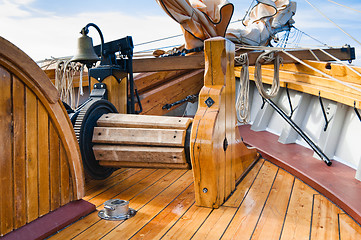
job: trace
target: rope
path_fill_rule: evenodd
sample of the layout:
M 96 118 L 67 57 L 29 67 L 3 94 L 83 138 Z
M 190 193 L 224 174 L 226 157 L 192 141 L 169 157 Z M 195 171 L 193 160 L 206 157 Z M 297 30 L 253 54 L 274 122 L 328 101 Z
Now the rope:
M 360 73 L 353 68 L 351 66 L 346 64 L 339 59 L 334 56 L 331 54 L 322 49 L 318 49 L 322 52 L 336 61 L 340 63 L 345 66 L 353 72 L 360 77 L 361 77 L 361 73 Z
M 280 58 L 276 51 L 272 51 L 268 52 L 265 52 L 260 55 L 257 59 L 255 65 L 255 74 L 254 72 L 255 82 L 259 92 L 263 98 L 269 99 L 275 97 L 277 94 L 280 88 L 279 73 L 280 63 L 282 62 L 282 58 Z M 262 79 L 262 70 L 261 66 L 262 62 L 265 63 L 269 63 L 273 61 L 274 63 L 274 72 L 273 83 L 270 90 L 270 93 L 267 93 L 263 86 Z
M 343 5 L 334 1 L 330 0 L 327 0 L 330 2 L 335 4 L 349 9 L 357 12 L 361 13 L 361 11 L 347 6 L 345 5 Z
M 329 18 L 322 12 L 316 7 L 313 5 L 307 0 L 305 0 L 307 3 L 317 11 L 324 17 L 338 28 L 344 33 L 360 45 L 361 45 L 361 42 L 360 42 L 355 38 L 344 30 L 342 28 Z
M 330 79 L 343 85 L 353 89 L 361 93 L 361 89 L 360 89 L 345 82 L 337 79 L 321 71 L 320 70 L 313 67 L 303 61 L 291 54 L 286 51 L 282 50 L 282 52 L 298 62 L 305 66 L 322 75 Z
M 245 53 L 240 55 L 240 56 L 235 58 L 235 60 L 238 64 L 242 66 L 240 81 L 239 92 L 236 103 L 236 108 L 238 116 L 242 123 L 247 123 L 249 119 L 250 112 L 249 105 L 249 62 L 248 55 L 249 54 Z

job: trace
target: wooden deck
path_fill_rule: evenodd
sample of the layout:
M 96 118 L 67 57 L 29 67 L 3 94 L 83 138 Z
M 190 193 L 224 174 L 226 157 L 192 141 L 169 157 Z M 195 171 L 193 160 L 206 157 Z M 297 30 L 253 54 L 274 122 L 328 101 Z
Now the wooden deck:
M 86 195 L 84 199 L 96 205 L 98 210 L 102 210 L 104 201 L 115 198 L 130 200 L 130 207 L 138 211 L 135 217 L 124 221 L 106 221 L 99 218 L 96 211 L 71 225 L 54 235 L 49 239 L 208 239 L 328 239 L 361 239 L 361 227 L 339 208 L 317 192 L 293 176 L 269 162 L 261 158 L 239 185 L 234 193 L 220 209 L 200 208 L 195 205 L 192 171 L 186 170 L 121 169 L 117 171 L 108 179 L 101 181 L 89 180 L 86 186 Z

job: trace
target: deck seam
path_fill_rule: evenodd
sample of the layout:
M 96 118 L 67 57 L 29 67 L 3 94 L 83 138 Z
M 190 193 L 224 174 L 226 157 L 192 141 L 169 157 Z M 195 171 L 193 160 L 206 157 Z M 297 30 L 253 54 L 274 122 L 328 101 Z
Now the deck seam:
M 284 226 L 286 221 L 289 208 L 293 192 L 296 179 L 296 177 L 294 177 L 294 178 L 290 194 L 286 210 L 285 215 L 282 226 L 280 234 L 279 240 L 281 240 L 283 231 L 284 230 Z
M 110 177 L 106 179 L 109 180 L 113 179 L 126 171 L 130 169 L 122 169 L 122 171 L 117 172 L 113 177 L 113 175 Z M 92 179 L 87 182 L 85 183 L 88 184 L 89 184 L 95 181 L 95 180 Z M 95 188 L 96 186 L 95 184 L 94 186 L 86 190 L 87 191 L 89 191 Z M 141 170 L 140 168 L 139 171 Z
M 180 218 L 178 218 L 176 222 L 164 233 L 160 239 L 160 240 L 164 238 L 167 233 L 178 223 L 180 219 L 182 219 L 183 216 L 188 212 L 191 207 L 195 205 L 195 201 L 194 201 L 187 210 L 188 211 L 186 211 L 182 214 Z
M 260 213 L 257 221 L 254 228 L 252 233 L 250 237 L 251 240 L 253 236 L 258 224 L 263 213 L 265 207 L 267 203 L 273 187 L 279 172 L 280 168 L 278 168 L 274 178 L 268 194 L 266 199 L 263 205 L 262 209 Z
M 116 196 L 117 196 L 123 192 L 127 190 L 140 182 L 151 175 L 152 174 L 158 170 L 155 170 L 146 176 L 142 179 L 138 181 L 122 191 L 112 197 L 111 198 L 111 199 Z M 100 218 L 98 218 L 100 219 L 87 228 L 80 232 L 78 234 L 71 238 L 72 239 L 78 238 L 77 237 L 85 232 L 93 226 L 103 220 L 104 221 L 106 221 Z M 134 197 L 138 195 L 154 184 L 159 181 L 164 177 L 170 173 L 172 171 L 170 171 L 161 178 L 149 186 L 145 189 L 144 189 L 130 199 L 130 200 L 134 198 Z M 103 205 L 105 203 L 103 203 L 99 205 L 98 204 L 97 208 Z M 119 226 L 122 222 L 123 224 L 124 220 L 118 225 L 116 226 Z M 134 175 L 133 173 L 132 177 Z M 103 190 L 102 194 L 104 192 Z M 137 172 L 138 173 L 141 171 Z
M 142 206 L 141 207 L 137 209 L 137 213 L 140 210 L 150 202 L 162 193 L 177 181 L 187 173 L 187 171 L 186 170 L 183 174 L 172 182 L 165 188 L 157 194 Z M 130 199 L 130 200 L 137 196 L 141 193 L 145 191 L 147 189 L 154 185 L 154 184 L 158 182 L 166 176 L 172 172 L 173 171 L 170 171 L 161 178 L 155 182 L 151 185 L 146 188 Z M 101 237 L 100 236 L 99 240 L 104 238 L 105 237 L 113 231 L 123 223 L 125 222 L 123 221 L 117 225 L 112 229 Z
M 190 188 L 193 183 L 193 182 L 190 184 L 180 193 L 170 202 L 163 208 L 153 217 L 137 231 L 128 239 L 131 239 L 146 226 L 155 218 L 160 214 L 171 204 L 176 200 L 174 199 L 176 199 L 188 189 Z M 188 209 L 187 210 L 188 212 Z
M 311 239 L 312 233 L 313 220 L 314 210 L 314 204 L 315 196 L 320 194 L 313 194 L 312 206 L 311 213 L 310 229 L 309 235 L 309 239 Z
M 112 188 L 115 188 L 113 187 L 117 186 L 126 180 L 133 176 L 141 171 L 143 171 L 143 169 L 133 174 L 121 181 L 111 186 L 98 194 L 94 196 L 87 200 L 89 201 L 95 198 L 105 192 Z M 143 180 L 144 179 L 142 179 L 130 186 L 126 189 L 124 191 L 128 189 L 133 186 L 139 182 Z M 154 170 L 154 171 L 150 173 L 145 177 L 143 178 L 145 178 L 154 173 L 157 170 Z M 100 205 L 96 207 L 102 206 Z
M 249 192 L 253 186 L 255 181 L 257 178 L 260 172 L 263 167 L 265 162 L 266 162 L 265 159 L 264 160 L 256 175 L 253 180 L 250 186 L 244 196 L 236 211 L 231 219 L 228 224 L 224 231 L 220 237 L 220 239 L 222 239 L 227 230 L 234 219 L 239 210 L 243 203 L 245 198 L 247 197 Z

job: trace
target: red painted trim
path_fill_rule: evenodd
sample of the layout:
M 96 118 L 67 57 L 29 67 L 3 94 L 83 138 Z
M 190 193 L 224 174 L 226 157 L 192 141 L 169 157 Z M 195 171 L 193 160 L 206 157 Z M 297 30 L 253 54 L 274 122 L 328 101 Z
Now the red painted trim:
M 251 130 L 249 125 L 239 126 L 240 135 L 242 136 L 245 143 L 251 146 L 256 147 L 263 157 L 273 163 L 289 172 L 328 198 L 348 214 L 361 225 L 361 182 L 354 178 L 357 171 L 334 160 L 332 166 L 328 167 L 324 162 L 314 158 L 312 150 L 296 144 L 282 144 L 277 141 L 279 137 L 271 133 L 265 131 L 257 132 Z
M 54 211 L 47 214 L 24 226 L 7 234 L 0 239 L 4 240 L 25 239 L 32 240 L 39 239 L 43 239 L 50 236 L 60 230 L 82 217 L 87 215 L 92 212 L 97 208 L 92 204 L 84 200 L 77 200 L 69 203 L 59 208 Z

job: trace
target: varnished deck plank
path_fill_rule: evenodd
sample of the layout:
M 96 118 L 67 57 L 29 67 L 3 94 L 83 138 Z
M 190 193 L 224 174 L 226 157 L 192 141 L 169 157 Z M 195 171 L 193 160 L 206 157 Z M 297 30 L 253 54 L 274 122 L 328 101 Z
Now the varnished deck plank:
M 328 240 L 339 239 L 338 218 L 338 214 L 344 212 L 331 202 L 321 195 L 317 194 L 318 195 L 314 195 L 313 210 L 312 222 L 311 231 L 311 239 L 324 240 Z
M 288 205 L 294 182 L 294 177 L 282 170 L 279 170 L 274 183 L 271 189 L 270 194 L 268 198 L 252 237 L 252 239 L 279 239 L 281 234 L 283 224 L 286 214 Z
M 350 240 L 361 239 L 361 227 L 352 219 L 346 214 L 339 214 L 340 235 L 340 239 L 343 240 Z
M 278 168 L 274 165 L 268 162 L 265 162 L 257 178 L 238 210 L 224 234 L 222 239 L 230 239 L 234 238 L 241 239 L 250 239 L 253 233 L 253 231 L 256 225 L 273 184 L 278 171 Z
M 169 229 L 173 226 L 178 219 L 182 217 L 185 212 L 193 205 L 195 201 L 194 192 L 194 187 L 192 183 L 187 189 L 161 212 L 146 225 L 138 232 L 134 235 L 133 235 L 131 239 L 160 239 L 167 231 Z
M 311 220 L 313 203 L 313 196 L 316 192 L 298 179 L 296 179 L 293 189 L 288 210 L 283 229 L 281 237 L 281 240 L 303 240 L 309 239 L 310 233 Z
M 102 220 L 97 216 L 97 212 L 92 213 L 56 234 L 50 239 L 208 239 L 333 239 L 359 239 L 361 234 L 361 227 L 334 204 L 292 175 L 279 168 L 268 161 L 260 160 L 238 186 L 228 201 L 220 209 L 202 208 L 195 205 L 194 189 L 191 171 L 182 170 L 120 169 L 109 178 L 101 181 L 87 181 L 91 186 L 87 188 L 89 194 L 86 198 L 97 205 L 99 211 L 103 208 L 102 203 L 112 198 L 118 198 L 130 201 L 130 207 L 135 209 L 139 212 L 132 218 L 125 221 L 108 221 Z
M 168 170 L 156 170 L 159 171 L 158 176 L 163 177 L 157 179 L 157 176 L 154 176 L 149 180 L 156 179 L 153 185 L 145 188 L 145 190 L 133 197 L 129 197 L 129 195 L 134 195 L 132 189 L 129 189 L 121 194 L 117 195 L 117 199 L 118 198 L 130 201 L 130 207 L 138 211 L 141 208 L 145 206 L 162 192 L 170 185 L 185 173 L 185 171 L 172 171 L 168 174 L 164 175 L 159 172 L 170 171 Z M 110 233 L 125 221 L 110 221 L 100 220 L 95 224 L 79 235 L 75 239 L 97 239 L 101 238 Z M 104 202 L 110 199 L 103 199 L 103 203 Z

